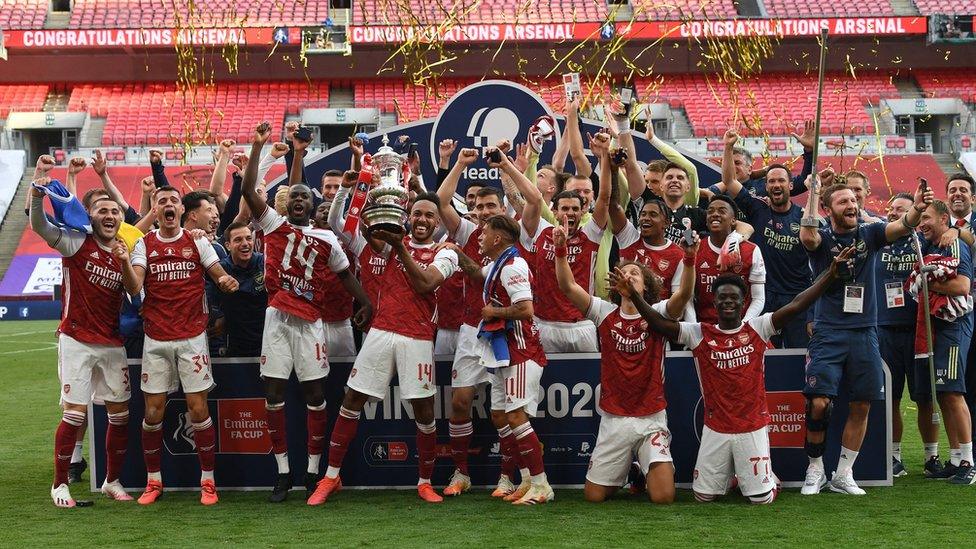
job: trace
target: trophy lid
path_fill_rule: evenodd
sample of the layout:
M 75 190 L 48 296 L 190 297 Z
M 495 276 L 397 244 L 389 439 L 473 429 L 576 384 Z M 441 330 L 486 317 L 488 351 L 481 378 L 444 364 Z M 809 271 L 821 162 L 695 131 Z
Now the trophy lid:
M 377 153 L 373 155 L 374 159 L 377 157 L 387 157 L 391 156 L 399 158 L 400 156 L 393 148 L 389 146 L 389 140 L 388 135 L 384 134 L 382 140 L 383 145 L 378 149 Z

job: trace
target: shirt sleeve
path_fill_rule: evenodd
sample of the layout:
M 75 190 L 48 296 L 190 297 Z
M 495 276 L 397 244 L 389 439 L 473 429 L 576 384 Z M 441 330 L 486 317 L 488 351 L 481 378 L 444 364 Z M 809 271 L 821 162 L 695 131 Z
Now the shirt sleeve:
M 455 251 L 450 249 L 441 249 L 435 256 L 429 267 L 437 269 L 442 275 L 445 280 L 451 276 L 459 270 L 459 259 Z
M 752 261 L 749 278 L 749 283 L 765 283 L 766 277 L 766 271 L 763 258 L 760 250 L 758 246 L 753 247 Z
M 618 248 L 622 250 L 632 245 L 638 241 L 640 237 L 640 234 L 637 228 L 631 223 L 625 223 L 621 229 L 614 236 L 618 246 Z
M 540 218 L 537 229 L 535 234 L 529 234 L 522 220 L 519 221 L 521 231 L 520 232 L 520 243 L 528 252 L 535 252 L 535 244 L 545 229 L 554 226 L 543 218 Z
M 703 338 L 700 323 L 684 322 L 679 322 L 679 328 L 678 343 L 683 345 L 689 349 L 694 349 L 700 344 Z
M 140 238 L 136 243 L 130 255 L 130 261 L 133 267 L 139 266 L 145 269 L 147 265 L 146 248 L 144 239 Z
M 328 265 L 330 270 L 337 273 L 345 270 L 349 268 L 349 261 L 338 239 L 332 231 L 327 231 L 325 239 L 331 247 L 330 256 L 328 259 Z
M 598 244 L 602 241 L 605 230 L 600 228 L 592 218 L 592 215 L 589 220 L 583 225 L 582 230 L 585 235 L 593 242 Z
M 257 220 L 258 227 L 267 235 L 271 234 L 285 222 L 285 218 L 277 213 L 272 206 L 268 206 L 262 215 Z
M 699 180 L 696 166 L 683 155 L 660 138 L 655 135 L 650 144 L 660 152 L 669 161 L 682 167 L 688 175 L 690 186 L 689 192 L 685 197 L 684 203 L 690 206 L 697 205 L 699 198 Z
M 57 251 L 64 257 L 69 257 L 75 254 L 82 246 L 87 236 L 86 234 L 56 226 L 50 222 L 43 208 L 43 197 L 32 196 L 28 214 L 31 227 L 47 244 Z
M 363 252 L 365 248 L 368 244 L 365 238 L 357 231 L 352 237 L 348 245 L 350 251 L 354 256 L 358 258 Z
M 885 232 L 887 222 L 879 221 L 862 226 L 863 227 L 865 242 L 870 250 L 879 250 L 889 244 Z
M 511 303 L 514 304 L 523 301 L 529 301 L 533 299 L 532 291 L 529 279 L 529 272 L 527 264 L 523 261 L 516 261 L 511 264 L 504 266 L 500 275 L 500 281 L 508 293 Z
M 209 270 L 214 264 L 219 263 L 220 259 L 212 244 L 204 237 L 201 237 L 194 240 L 196 246 L 200 255 L 201 263 L 205 270 Z
M 590 305 L 586 313 L 586 318 L 592 321 L 598 327 L 606 318 L 610 314 L 617 308 L 617 305 L 592 295 Z
M 464 217 L 460 217 L 460 222 L 457 229 L 453 235 L 451 235 L 452 239 L 458 246 L 462 247 L 466 246 L 469 239 L 476 229 L 477 225 Z
M 776 335 L 780 332 L 774 328 L 772 321 L 772 312 L 761 315 L 749 320 L 748 323 L 760 336 L 764 341 L 769 342 L 772 336 Z

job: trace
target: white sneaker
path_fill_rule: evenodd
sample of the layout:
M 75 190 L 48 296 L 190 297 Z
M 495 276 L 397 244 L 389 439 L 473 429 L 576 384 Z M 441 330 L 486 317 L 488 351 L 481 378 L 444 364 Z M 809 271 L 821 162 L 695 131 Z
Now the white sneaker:
M 801 495 L 817 495 L 828 483 L 825 472 L 821 469 L 812 465 L 810 465 L 807 470 L 803 486 L 800 491 Z
M 867 493 L 857 485 L 851 472 L 845 475 L 840 475 L 835 472 L 830 482 L 830 491 L 852 495 L 864 495 Z
M 548 482 L 538 484 L 533 483 L 523 497 L 514 502 L 515 505 L 532 505 L 550 502 L 554 500 L 554 492 Z
M 72 508 L 76 506 L 75 500 L 72 498 L 67 484 L 63 484 L 51 488 L 51 496 L 54 503 L 57 507 L 64 508 Z
M 100 490 L 103 494 L 111 499 L 118 501 L 132 501 L 133 497 L 128 494 L 118 480 L 110 482 L 104 482 Z
M 464 474 L 459 470 L 455 470 L 454 474 L 453 474 L 448 486 L 444 490 L 443 494 L 446 496 L 457 496 L 471 488 L 471 484 L 470 477 Z
M 516 486 L 506 474 L 501 474 L 497 484 L 492 494 L 492 497 L 502 498 L 511 494 L 516 491 Z

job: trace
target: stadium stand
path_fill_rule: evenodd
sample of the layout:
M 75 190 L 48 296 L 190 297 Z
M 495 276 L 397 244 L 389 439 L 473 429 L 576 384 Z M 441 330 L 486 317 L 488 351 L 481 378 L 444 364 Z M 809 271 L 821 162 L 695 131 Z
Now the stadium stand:
M 922 15 L 943 14 L 971 14 L 976 13 L 976 1 L 972 0 L 913 0 L 916 7 Z
M 523 0 L 500 0 L 491 2 L 480 0 L 451 0 L 444 2 L 430 2 L 422 0 L 409 0 L 405 3 L 395 3 L 378 0 L 364 0 L 353 3 L 353 24 L 373 24 L 378 25 L 401 24 L 405 21 L 413 21 L 419 24 L 441 24 L 449 17 L 448 13 L 454 9 L 458 21 L 470 24 L 499 23 L 542 23 L 605 20 L 607 13 L 606 2 L 590 0 L 555 0 L 548 2 L 534 2 L 528 3 Z
M 40 111 L 44 104 L 49 88 L 47 84 L 41 85 L 25 84 L 23 85 L 6 85 L 0 86 L 0 118 L 6 118 L 11 111 Z
M 803 120 L 813 118 L 816 107 L 816 76 L 793 73 L 770 73 L 762 75 L 761 81 L 750 80 L 740 84 L 740 95 L 737 105 L 731 98 L 727 87 L 710 83 L 703 74 L 688 74 L 668 77 L 659 87 L 649 80 L 638 80 L 638 90 L 651 89 L 643 95 L 644 101 L 666 101 L 674 108 L 684 108 L 693 127 L 695 136 L 721 135 L 728 127 L 734 114 L 743 126 L 741 133 L 757 135 L 749 126 L 761 125 L 763 130 L 774 135 L 788 134 Z M 897 89 L 885 74 L 860 74 L 856 81 L 846 74 L 829 74 L 825 81 L 823 134 L 862 134 L 873 130 L 873 120 L 862 105 L 877 104 L 881 98 L 900 97 Z
M 920 70 L 914 71 L 915 80 L 928 97 L 959 97 L 969 103 L 976 103 L 976 70 L 959 69 L 952 71 L 942 71 Z
M 822 16 L 855 16 L 878 15 L 894 15 L 894 11 L 888 0 L 864 0 L 860 2 L 825 2 L 814 0 L 764 0 L 765 6 L 770 17 L 799 17 Z
M 321 24 L 329 15 L 329 0 L 306 0 L 299 2 L 282 2 L 278 0 L 240 0 L 232 3 L 212 1 L 195 2 L 196 9 L 190 17 L 189 21 L 198 26 L 212 26 L 216 25 L 254 27 L 309 25 Z M 174 28 L 177 24 L 175 13 L 188 14 L 190 2 L 186 0 L 75 0 L 70 21 L 70 28 Z
M 156 145 L 172 142 L 171 136 L 186 136 L 188 124 L 194 141 L 213 142 L 217 139 L 229 138 L 241 141 L 249 141 L 255 119 L 265 119 L 277 125 L 282 125 L 285 115 L 298 115 L 300 106 L 328 106 L 329 88 L 326 82 L 316 83 L 316 89 L 310 89 L 307 82 L 251 82 L 247 83 L 221 83 L 215 87 L 202 89 L 195 99 L 183 96 L 173 84 L 151 83 L 132 83 L 108 85 L 85 84 L 74 88 L 68 106 L 69 111 L 88 111 L 92 116 L 107 117 L 102 143 L 108 146 L 126 146 L 140 144 Z M 210 113 L 209 121 L 201 114 L 203 110 Z
M 3 0 L 0 4 L 0 29 L 21 29 L 26 30 L 43 28 L 47 12 L 49 0 Z
M 664 2 L 657 0 L 633 0 L 631 4 L 636 17 L 641 20 L 678 20 L 689 17 L 711 19 L 729 19 L 737 17 L 737 10 L 733 0 L 671 0 Z

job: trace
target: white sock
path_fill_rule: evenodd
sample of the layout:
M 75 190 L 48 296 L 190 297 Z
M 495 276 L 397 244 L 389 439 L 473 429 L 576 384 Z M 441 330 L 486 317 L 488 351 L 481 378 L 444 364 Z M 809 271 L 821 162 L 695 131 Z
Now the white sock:
M 209 471 L 201 471 L 201 483 L 208 480 L 211 481 L 215 480 L 214 479 L 214 471 L 213 470 Z
M 325 476 L 329 478 L 334 478 L 338 477 L 340 472 L 340 468 L 338 467 L 328 466 Z
M 418 482 L 418 486 L 425 484 L 431 484 L 431 483 L 430 479 L 420 478 L 419 478 Z
M 290 472 L 289 462 L 287 453 L 283 453 L 277 454 L 277 452 L 274 456 L 276 461 L 279 474 L 289 474 Z
M 82 456 L 83 444 L 82 442 L 76 442 L 73 451 L 71 459 L 71 463 L 78 463 L 82 460 Z
M 852 475 L 852 468 L 859 452 L 848 449 L 842 446 L 841 449 L 836 474 L 841 476 Z
M 809 465 L 821 471 L 825 470 L 824 469 L 823 459 L 821 455 L 820 457 L 809 457 Z
M 892 442 L 892 450 L 893 458 L 898 461 L 901 461 L 901 442 Z
M 158 472 L 147 472 L 147 480 L 152 481 L 160 482 L 161 484 L 161 472 L 156 471 Z
M 543 472 L 538 475 L 531 475 L 531 481 L 534 486 L 535 485 L 547 484 L 547 477 L 545 472 Z
M 527 468 L 520 468 L 521 482 L 525 482 L 530 480 L 531 478 L 531 474 L 529 469 Z
M 960 443 L 960 450 L 961 454 L 960 459 L 967 462 L 971 465 L 973 464 L 973 447 L 972 442 L 968 443 Z
M 961 449 L 950 449 L 950 463 L 955 466 L 959 466 L 961 460 L 961 456 L 962 452 Z
M 319 470 L 319 466 L 321 454 L 311 454 L 308 456 L 308 460 L 307 473 L 318 474 Z
M 938 456 L 938 442 L 933 443 L 925 443 L 924 446 L 925 459 L 927 461 L 932 458 Z

